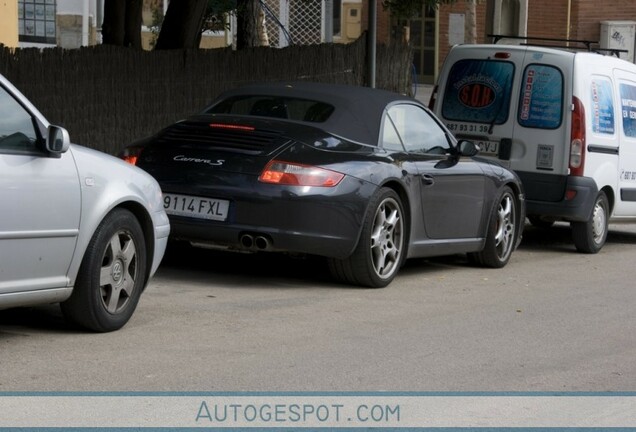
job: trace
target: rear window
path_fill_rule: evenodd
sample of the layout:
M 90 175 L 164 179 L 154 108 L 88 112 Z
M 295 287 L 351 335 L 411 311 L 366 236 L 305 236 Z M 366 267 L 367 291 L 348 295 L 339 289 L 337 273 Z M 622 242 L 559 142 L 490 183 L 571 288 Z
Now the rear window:
M 287 98 L 276 96 L 250 95 L 252 96 L 237 96 L 221 101 L 204 112 L 214 114 L 252 115 L 273 118 L 280 118 L 292 120 L 319 123 L 326 121 L 334 111 L 334 107 L 326 103 L 312 100 L 297 98 Z
M 609 79 L 601 77 L 594 77 L 591 82 L 591 108 L 590 112 L 592 128 L 593 132 L 600 134 L 613 135 L 615 131 L 615 123 L 614 104 L 612 88 L 612 84 Z
M 519 100 L 518 121 L 520 125 L 528 128 L 555 129 L 561 126 L 563 107 L 563 77 L 559 69 L 552 66 L 536 64 L 526 66 L 524 73 Z
M 515 66 L 510 62 L 505 61 L 468 59 L 459 61 L 453 65 L 449 73 L 442 106 L 442 116 L 447 120 L 494 124 L 504 124 L 508 117 L 511 90 Z

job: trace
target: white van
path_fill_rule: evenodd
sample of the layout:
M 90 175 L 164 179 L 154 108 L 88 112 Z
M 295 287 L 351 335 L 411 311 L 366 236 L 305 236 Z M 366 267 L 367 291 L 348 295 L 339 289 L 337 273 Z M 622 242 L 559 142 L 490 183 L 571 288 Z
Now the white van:
M 609 220 L 636 222 L 636 65 L 618 58 L 589 52 L 575 52 L 554 48 L 520 45 L 460 45 L 452 48 L 442 68 L 438 84 L 431 98 L 431 108 L 457 137 L 473 140 L 481 148 L 480 155 L 498 159 L 500 163 L 514 170 L 521 178 L 525 189 L 528 217 L 534 225 L 549 226 L 556 221 L 570 221 L 575 248 L 584 253 L 597 253 L 606 241 Z

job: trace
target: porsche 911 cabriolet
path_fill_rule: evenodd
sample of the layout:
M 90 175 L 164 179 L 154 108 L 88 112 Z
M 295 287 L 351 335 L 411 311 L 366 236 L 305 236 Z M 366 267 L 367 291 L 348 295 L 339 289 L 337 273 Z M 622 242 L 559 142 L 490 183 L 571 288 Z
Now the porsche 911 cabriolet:
M 178 122 L 127 148 L 120 156 L 151 174 L 162 187 L 164 207 L 171 221 L 171 239 L 189 242 L 195 246 L 241 251 L 269 251 L 326 256 L 332 274 L 338 281 L 365 287 L 383 287 L 392 282 L 405 259 L 466 253 L 473 263 L 495 268 L 505 266 L 520 240 L 525 216 L 524 194 L 518 176 L 501 165 L 478 157 L 479 149 L 471 141 L 457 141 L 438 119 L 417 100 L 387 91 L 354 86 L 302 82 L 254 84 L 225 92 L 200 113 Z

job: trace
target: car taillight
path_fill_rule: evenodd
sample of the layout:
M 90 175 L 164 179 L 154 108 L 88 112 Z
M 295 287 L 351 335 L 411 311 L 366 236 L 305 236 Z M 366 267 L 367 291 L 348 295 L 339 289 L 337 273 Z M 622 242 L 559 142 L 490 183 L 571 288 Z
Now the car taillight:
M 585 111 L 582 103 L 578 98 L 574 97 L 573 100 L 573 106 L 571 130 L 570 157 L 569 165 L 570 169 L 570 174 L 574 176 L 583 176 L 585 157 Z
M 139 158 L 144 148 L 145 147 L 139 146 L 131 146 L 124 149 L 118 156 L 118 157 L 131 164 L 136 165 Z
M 344 174 L 322 168 L 274 160 L 267 165 L 259 177 L 260 182 L 283 185 L 306 186 L 334 187 L 344 178 Z
M 216 123 L 212 123 L 208 125 L 212 128 L 223 129 L 235 130 L 248 131 L 253 131 L 256 129 L 255 128 L 251 126 L 241 125 L 230 124 Z

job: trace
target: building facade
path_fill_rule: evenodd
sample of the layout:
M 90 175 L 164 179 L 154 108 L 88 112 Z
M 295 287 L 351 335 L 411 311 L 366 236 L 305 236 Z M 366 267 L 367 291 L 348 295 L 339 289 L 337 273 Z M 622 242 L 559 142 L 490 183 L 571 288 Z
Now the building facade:
M 0 0 L 0 44 L 13 48 L 18 46 L 18 16 L 17 3 L 13 0 Z
M 622 49 L 629 52 L 620 55 L 633 62 L 634 30 L 636 23 L 636 0 L 609 0 L 602 2 L 595 0 L 473 0 L 475 4 L 476 43 L 489 43 L 494 40 L 486 35 L 495 34 L 590 41 L 597 42 L 596 47 Z M 391 17 L 390 12 L 382 9 L 381 1 L 377 0 L 378 16 L 377 31 L 378 41 L 386 43 L 403 34 L 402 27 L 408 26 L 410 35 L 409 42 L 413 48 L 415 76 L 419 82 L 430 83 L 435 81 L 442 62 L 454 44 L 471 42 L 468 37 L 469 31 L 466 27 L 469 21 L 468 1 L 458 1 L 450 5 L 443 5 L 436 9 L 424 9 L 416 16 L 405 22 Z M 369 22 L 365 16 L 365 30 Z
M 357 40 L 368 27 L 368 1 L 376 1 L 377 18 L 376 25 L 377 41 L 384 43 L 399 40 L 407 41 L 413 49 L 414 61 L 414 78 L 421 83 L 435 82 L 440 67 L 452 45 L 472 42 L 471 23 L 476 31 L 475 43 L 492 42 L 488 34 L 596 41 L 598 47 L 626 50 L 625 58 L 634 62 L 634 49 L 636 14 L 636 0 L 608 0 L 601 3 L 597 0 L 462 0 L 435 8 L 424 8 L 414 16 L 403 19 L 392 17 L 390 11 L 383 9 L 381 0 L 264 0 L 263 17 L 264 38 L 271 47 L 282 47 L 294 44 L 309 44 L 329 42 L 346 43 Z M 0 43 L 9 46 L 57 46 L 72 48 L 99 43 L 104 0 L 0 0 Z M 157 32 L 155 12 L 165 13 L 168 0 L 144 0 L 144 46 L 150 49 Z M 205 48 L 223 47 L 233 44 L 232 19 L 227 19 L 220 30 L 205 32 L 201 46 Z M 474 9 L 469 8 L 469 2 L 474 2 Z
M 45 47 L 60 46 L 68 48 L 73 48 L 96 43 L 96 22 L 103 0 L 0 0 L 0 44 L 12 47 Z
M 58 46 L 69 49 L 100 43 L 100 31 L 103 18 L 104 0 L 0 0 L 0 43 L 8 46 L 35 47 Z M 347 43 L 358 39 L 362 32 L 362 18 L 363 0 L 311 0 L 307 1 L 287 0 L 263 0 L 264 34 L 270 46 L 282 47 L 294 44 L 310 44 L 328 42 Z M 157 34 L 161 19 L 167 8 L 168 0 L 144 0 L 142 39 L 145 49 L 151 49 Z M 219 18 L 224 21 L 217 30 L 206 31 L 202 38 L 201 48 L 215 48 L 232 45 L 234 38 L 234 21 L 228 16 Z

